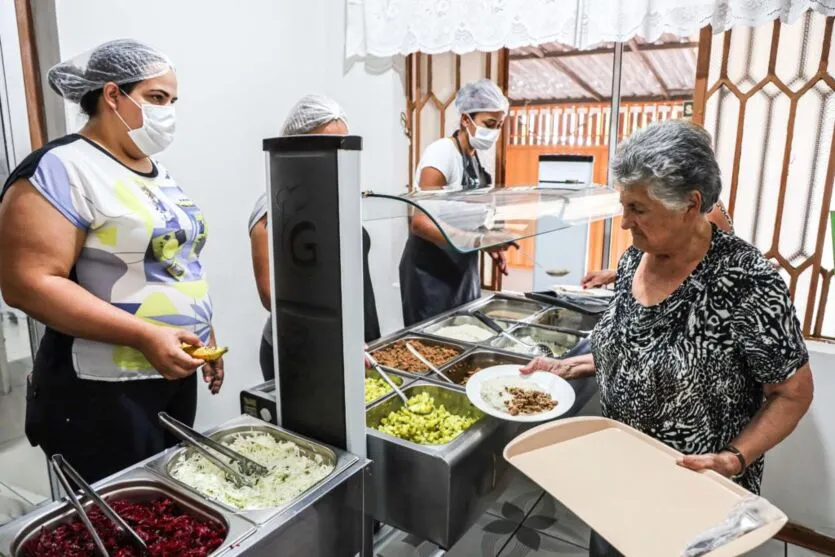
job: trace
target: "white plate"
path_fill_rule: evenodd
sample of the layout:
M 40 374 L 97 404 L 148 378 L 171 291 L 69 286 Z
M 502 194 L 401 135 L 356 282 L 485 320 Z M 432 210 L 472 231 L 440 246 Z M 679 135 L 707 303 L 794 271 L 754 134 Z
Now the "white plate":
M 608 298 L 612 297 L 614 293 L 611 290 L 603 288 L 593 288 L 585 289 L 580 286 L 570 285 L 554 285 L 550 289 L 557 293 L 562 293 L 577 296 L 586 296 L 600 298 Z
M 486 368 L 478 372 L 470 378 L 466 385 L 466 392 L 469 399 L 475 406 L 485 413 L 504 420 L 520 422 L 539 422 L 553 419 L 569 411 L 575 402 L 575 392 L 569 383 L 562 378 L 547 372 L 535 372 L 529 375 L 522 375 L 519 371 L 520 365 L 509 364 Z M 549 411 L 537 414 L 513 416 L 506 412 L 497 409 L 482 399 L 481 391 L 482 383 L 497 377 L 503 377 L 522 378 L 542 390 L 548 392 L 557 403 L 556 407 Z

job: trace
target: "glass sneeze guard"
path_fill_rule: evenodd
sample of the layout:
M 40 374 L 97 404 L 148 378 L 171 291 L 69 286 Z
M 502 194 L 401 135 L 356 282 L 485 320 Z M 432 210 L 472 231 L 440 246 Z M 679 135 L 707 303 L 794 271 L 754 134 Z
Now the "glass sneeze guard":
M 401 195 L 378 194 L 371 191 L 363 193 L 365 200 L 363 208 L 366 221 L 409 217 L 419 210 L 436 224 L 452 248 L 461 253 L 468 253 L 618 215 L 621 210 L 618 193 L 610 187 L 589 184 L 581 187 L 575 185 L 563 188 L 519 187 L 418 191 Z

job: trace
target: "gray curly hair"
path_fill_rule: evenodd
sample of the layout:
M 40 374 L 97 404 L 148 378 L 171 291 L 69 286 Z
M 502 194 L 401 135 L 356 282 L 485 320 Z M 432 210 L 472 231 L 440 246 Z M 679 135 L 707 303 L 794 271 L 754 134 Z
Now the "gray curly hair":
M 672 210 L 682 210 L 687 207 L 692 191 L 698 191 L 701 195 L 701 213 L 708 213 L 718 201 L 722 187 L 720 171 L 712 146 L 711 135 L 700 126 L 684 120 L 667 120 L 654 123 L 634 133 L 621 143 L 612 165 L 615 180 L 623 189 L 638 185 L 647 185 L 649 195 Z

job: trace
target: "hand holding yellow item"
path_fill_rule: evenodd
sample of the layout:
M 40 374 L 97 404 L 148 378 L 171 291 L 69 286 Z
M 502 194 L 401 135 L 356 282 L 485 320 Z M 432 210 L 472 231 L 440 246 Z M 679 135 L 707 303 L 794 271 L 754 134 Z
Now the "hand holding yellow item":
M 213 362 L 218 360 L 228 351 L 228 347 L 217 347 L 203 346 L 197 347 L 183 343 L 181 346 L 184 351 L 194 358 L 209 362 Z

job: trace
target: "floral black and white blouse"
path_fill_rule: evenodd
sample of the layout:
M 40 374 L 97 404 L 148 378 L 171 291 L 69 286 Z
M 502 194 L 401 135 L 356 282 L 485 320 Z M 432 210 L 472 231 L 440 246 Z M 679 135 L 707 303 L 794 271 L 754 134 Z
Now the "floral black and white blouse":
M 628 249 L 619 262 L 614 299 L 594 330 L 591 340 L 604 415 L 633 427 L 688 455 L 718 452 L 743 430 L 764 403 L 763 384 L 784 382 L 808 361 L 808 354 L 786 283 L 754 246 L 714 228 L 711 245 L 704 259 L 678 289 L 657 306 L 643 307 L 632 296 L 632 281 L 643 253 L 633 247 Z M 758 494 L 763 471 L 762 457 L 751 465 L 738 483 Z

